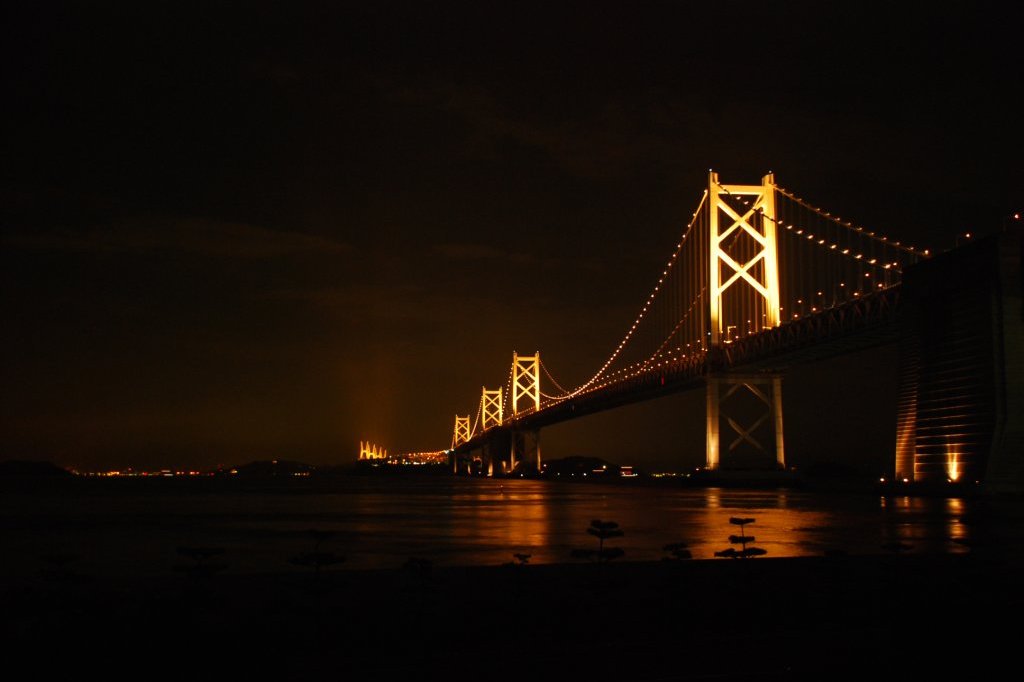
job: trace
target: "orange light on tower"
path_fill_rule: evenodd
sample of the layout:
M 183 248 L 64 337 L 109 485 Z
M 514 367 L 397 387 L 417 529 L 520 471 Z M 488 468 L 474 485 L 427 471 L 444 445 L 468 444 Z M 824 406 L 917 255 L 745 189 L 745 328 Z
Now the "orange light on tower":
M 956 449 L 952 449 L 947 452 L 946 470 L 948 479 L 952 482 L 958 481 L 962 474 L 961 464 L 959 460 L 959 454 Z

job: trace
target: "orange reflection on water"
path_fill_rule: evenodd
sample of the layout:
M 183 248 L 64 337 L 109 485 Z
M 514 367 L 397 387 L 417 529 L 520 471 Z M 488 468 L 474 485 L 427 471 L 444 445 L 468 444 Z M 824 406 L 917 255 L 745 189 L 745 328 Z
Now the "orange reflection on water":
M 433 557 L 440 563 L 498 564 L 512 562 L 515 553 L 531 554 L 530 563 L 567 562 L 573 549 L 597 549 L 596 540 L 585 532 L 593 519 L 617 522 L 625 533 L 608 544 L 625 550 L 625 561 L 659 560 L 667 556 L 662 547 L 671 543 L 686 542 L 694 559 L 714 559 L 715 552 L 730 548 L 730 535 L 738 535 L 739 528 L 729 523 L 731 517 L 755 518 L 745 531 L 755 538 L 753 545 L 766 550 L 768 557 L 820 556 L 832 550 L 853 554 L 879 554 L 884 546 L 902 542 L 913 547 L 909 551 L 964 551 L 969 529 L 960 521 L 969 503 L 958 499 L 891 497 L 781 490 L 753 490 L 565 483 L 524 480 L 465 479 L 412 485 L 401 496 L 372 494 L 361 498 L 363 512 L 346 524 L 353 533 L 353 564 L 395 565 L 412 554 Z
M 462 532 L 473 538 L 475 542 L 491 546 L 497 551 L 504 549 L 506 559 L 511 562 L 515 553 L 531 555 L 531 561 L 556 559 L 545 556 L 550 553 L 548 546 L 551 536 L 550 519 L 551 503 L 550 496 L 534 482 L 505 481 L 482 484 L 477 492 L 456 496 L 456 500 L 464 501 L 463 527 L 452 528 L 457 533 Z
M 957 551 L 956 547 L 966 549 L 966 544 L 969 540 L 969 531 L 968 526 L 963 523 L 962 518 L 964 511 L 964 501 L 960 498 L 949 498 L 945 500 L 946 504 L 947 520 L 947 534 L 949 539 L 954 545 L 953 551 Z
M 795 504 L 784 491 L 759 491 L 706 489 L 704 493 L 707 505 L 686 522 L 693 558 L 714 558 L 714 553 L 731 547 L 729 536 L 739 534 L 739 527 L 730 523 L 730 518 L 739 517 L 756 519 L 745 527 L 745 534 L 755 539 L 747 544 L 767 550 L 767 556 L 820 556 L 825 550 L 835 548 L 840 542 L 829 538 L 829 531 L 835 519 L 833 513 L 811 509 Z
M 882 531 L 883 544 L 903 543 L 911 548 L 907 551 L 919 552 L 937 551 L 958 553 L 967 551 L 970 535 L 969 527 L 962 521 L 967 507 L 963 499 L 954 497 L 946 498 L 902 496 L 882 497 L 879 505 L 885 513 Z

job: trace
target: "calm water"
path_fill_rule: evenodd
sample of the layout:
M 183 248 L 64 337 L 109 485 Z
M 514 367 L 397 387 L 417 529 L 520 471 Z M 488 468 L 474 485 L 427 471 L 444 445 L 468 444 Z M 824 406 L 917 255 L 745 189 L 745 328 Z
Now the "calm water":
M 44 565 L 41 557 L 57 553 L 74 553 L 76 571 L 115 574 L 165 574 L 186 561 L 175 552 L 178 546 L 224 547 L 223 560 L 232 572 L 293 570 L 286 559 L 313 548 L 310 528 L 336 532 L 321 548 L 348 556 L 345 568 L 394 568 L 412 556 L 428 557 L 437 565 L 498 564 L 510 561 L 514 552 L 532 553 L 534 563 L 567 561 L 572 548 L 596 546 L 596 540 L 584 533 L 592 518 L 618 521 L 626 536 L 610 542 L 624 549 L 626 560 L 659 559 L 665 543 L 685 540 L 698 560 L 729 546 L 727 537 L 738 529 L 727 522 L 734 514 L 757 518 L 749 531 L 770 556 L 819 555 L 832 547 L 852 554 L 879 553 L 881 545 L 898 539 L 914 546 L 913 551 L 966 552 L 956 540 L 970 540 L 972 500 L 722 489 L 681 489 L 505 480 L 428 478 L 398 479 L 354 477 L 273 485 L 175 481 L 99 481 L 45 490 L 0 494 L 0 574 L 32 575 Z

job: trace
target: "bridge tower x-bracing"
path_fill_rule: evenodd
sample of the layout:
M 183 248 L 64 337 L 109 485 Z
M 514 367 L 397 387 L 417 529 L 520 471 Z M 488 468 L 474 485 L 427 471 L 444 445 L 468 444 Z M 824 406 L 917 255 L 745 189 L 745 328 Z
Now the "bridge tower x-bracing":
M 709 246 L 709 331 L 711 351 L 733 342 L 729 331 L 750 323 L 749 319 L 729 319 L 738 312 L 761 311 L 759 323 L 766 327 L 778 327 L 781 321 L 779 275 L 776 233 L 775 188 L 773 173 L 765 174 L 760 185 L 722 185 L 715 171 L 709 174 L 708 202 Z M 721 421 L 723 416 L 735 436 L 727 446 L 730 453 L 745 445 L 765 454 L 773 454 L 776 466 L 785 467 L 783 429 L 781 377 L 777 374 L 735 376 L 717 372 L 711 367 L 707 375 L 707 407 L 706 468 L 718 469 L 721 463 Z M 741 391 L 749 393 L 766 410 L 757 414 L 744 426 L 733 416 L 726 414 L 726 404 Z M 768 422 L 774 431 L 774 453 L 769 453 L 754 432 Z M 747 300 L 754 300 L 758 305 L 748 304 Z
M 521 399 L 529 400 L 535 411 L 540 409 L 540 383 L 539 379 L 540 353 L 538 352 L 531 356 L 521 356 L 515 351 L 513 355 L 512 378 L 512 411 L 514 415 L 520 413 L 519 404 Z
M 494 390 L 489 390 L 483 386 L 481 400 L 481 421 L 482 429 L 485 431 L 493 426 L 501 426 L 503 419 L 503 411 L 502 400 L 503 388 L 499 388 Z
M 453 450 L 470 439 L 471 435 L 470 419 L 469 415 L 463 417 L 456 415 L 454 425 L 451 449 Z M 453 473 L 458 473 L 459 463 L 459 457 L 452 453 Z

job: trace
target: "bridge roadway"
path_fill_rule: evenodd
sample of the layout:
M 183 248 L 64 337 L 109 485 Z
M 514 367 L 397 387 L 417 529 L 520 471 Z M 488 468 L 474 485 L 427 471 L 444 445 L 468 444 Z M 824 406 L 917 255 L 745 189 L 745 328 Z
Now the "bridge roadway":
M 899 338 L 899 326 L 894 323 L 900 300 L 900 285 L 896 285 L 722 346 L 717 349 L 652 369 L 642 375 L 630 377 L 541 408 L 520 413 L 503 424 L 478 434 L 455 449 L 455 454 L 466 454 L 481 448 L 501 431 L 531 431 L 594 413 L 675 393 L 704 387 L 708 374 L 777 372 L 793 365 L 840 355 L 888 343 L 896 343 Z

